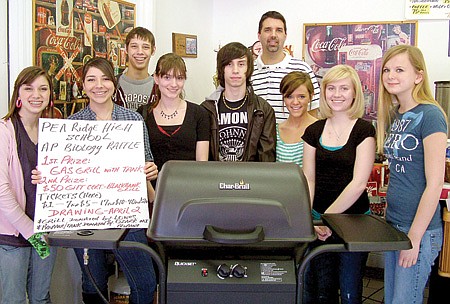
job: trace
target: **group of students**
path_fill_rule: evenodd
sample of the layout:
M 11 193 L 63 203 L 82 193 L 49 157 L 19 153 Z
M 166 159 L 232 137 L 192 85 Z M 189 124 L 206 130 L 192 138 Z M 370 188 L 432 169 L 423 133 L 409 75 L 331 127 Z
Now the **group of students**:
M 318 219 L 325 213 L 365 214 L 370 212 L 366 186 L 377 153 L 385 154 L 390 164 L 390 178 L 387 196 L 386 220 L 397 229 L 406 233 L 412 242 L 412 249 L 385 253 L 385 303 L 421 303 L 425 286 L 433 263 L 442 246 L 442 223 L 437 206 L 444 178 L 445 151 L 447 139 L 447 117 L 431 94 L 423 55 L 417 47 L 403 45 L 390 48 L 383 57 L 380 86 L 377 132 L 371 124 L 363 119 L 364 101 L 360 78 L 351 66 L 338 65 L 328 70 L 323 79 L 320 90 L 320 120 L 311 114 L 311 104 L 318 101 L 319 87 L 313 73 L 307 64 L 282 52 L 286 34 L 286 22 L 280 13 L 272 11 L 264 14 L 259 24 L 258 37 L 263 47 L 262 53 L 255 61 L 249 49 L 237 41 L 221 47 L 217 55 L 217 89 L 200 105 L 185 100 L 183 94 L 187 71 L 183 58 L 169 52 L 158 59 L 153 76 L 148 73 L 149 60 L 155 51 L 155 40 L 150 31 L 141 27 L 134 28 L 126 37 L 128 69 L 116 77 L 112 64 L 104 58 L 93 58 L 84 65 L 82 78 L 84 90 L 89 99 L 89 105 L 68 118 L 80 120 L 135 120 L 144 122 L 145 168 L 149 202 L 155 198 L 154 186 L 159 170 L 167 160 L 260 161 L 294 162 L 302 167 L 308 182 L 313 218 Z M 40 172 L 35 169 L 37 164 L 38 120 L 44 110 L 53 105 L 52 82 L 47 73 L 39 67 L 28 67 L 21 72 L 15 81 L 9 113 L 0 121 L 0 278 L 3 303 L 24 303 L 27 295 L 30 303 L 50 303 L 50 281 L 56 253 L 51 246 L 43 260 L 33 248 L 30 242 L 43 236 L 33 232 L 36 183 L 40 182 Z M 329 253 L 314 258 L 306 271 L 304 303 L 340 303 L 362 303 L 362 279 L 368 253 Z M 121 249 L 113 251 L 131 288 L 130 303 L 152 303 L 157 281 L 151 258 L 138 251 Z M 88 303 L 101 303 L 102 297 L 108 298 L 108 274 L 106 252 L 102 250 L 89 250 L 89 268 L 102 294 L 98 295 L 83 266 L 83 250 L 75 249 L 82 271 L 83 302 Z M 314 226 L 318 237 L 311 247 L 335 241 L 331 230 L 325 226 Z M 124 240 L 148 243 L 144 229 L 131 229 Z

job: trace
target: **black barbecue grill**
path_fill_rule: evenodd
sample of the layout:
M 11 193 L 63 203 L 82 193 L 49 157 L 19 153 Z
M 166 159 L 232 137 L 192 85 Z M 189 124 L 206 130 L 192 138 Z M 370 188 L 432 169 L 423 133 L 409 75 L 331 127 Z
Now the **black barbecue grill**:
M 171 161 L 165 164 L 159 175 L 151 224 L 147 234 L 149 238 L 158 244 L 167 266 L 167 303 L 296 303 L 296 264 L 305 251 L 306 245 L 316 239 L 311 219 L 311 212 L 306 180 L 300 168 L 294 164 L 270 163 L 236 163 Z
M 135 249 L 146 250 L 155 260 L 159 270 L 159 303 L 179 304 L 198 303 L 249 303 L 302 303 L 303 273 L 307 264 L 314 257 L 324 252 L 397 250 L 412 248 L 406 235 L 395 230 L 382 219 L 368 215 L 324 215 L 323 220 L 343 242 L 339 244 L 322 245 L 311 251 L 306 250 L 308 244 L 316 239 L 313 227 L 307 183 L 302 171 L 297 165 L 284 163 L 240 163 L 169 161 L 163 167 L 158 177 L 153 213 L 147 235 L 152 242 L 152 249 L 136 244 Z M 75 247 L 69 237 L 62 238 L 54 233 L 50 235 L 51 244 L 65 247 L 106 248 L 95 236 L 87 236 L 83 246 L 77 238 Z M 113 248 L 122 247 L 133 248 L 133 242 L 118 241 L 110 243 Z

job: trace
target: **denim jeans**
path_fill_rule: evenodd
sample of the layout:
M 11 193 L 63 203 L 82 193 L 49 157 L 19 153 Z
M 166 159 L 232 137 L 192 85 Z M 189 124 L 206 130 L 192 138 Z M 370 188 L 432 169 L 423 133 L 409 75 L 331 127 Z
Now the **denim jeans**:
M 153 303 L 153 297 L 156 286 L 156 277 L 151 257 L 140 250 L 124 249 L 115 249 L 113 252 L 120 266 L 126 277 L 131 290 L 130 299 L 130 304 L 149 304 Z M 98 287 L 104 295 L 108 295 L 108 285 L 107 287 L 109 273 L 108 271 L 106 257 L 107 250 L 89 249 L 89 262 L 88 266 Z M 83 261 L 83 249 L 74 249 L 82 270 L 82 285 L 83 293 L 88 294 L 95 294 L 96 290 L 85 272 Z M 126 241 L 135 241 L 147 245 L 148 243 L 144 229 L 130 229 L 124 239 Z
M 400 251 L 393 251 L 385 252 L 385 272 L 384 276 L 385 288 L 385 304 L 400 304 L 404 303 L 411 304 L 423 302 L 423 293 L 433 264 L 442 246 L 443 234 L 442 228 L 427 231 L 423 236 L 421 241 L 417 263 L 413 266 L 408 268 L 404 268 L 398 265 Z M 410 227 L 403 227 L 396 225 L 394 227 L 403 232 L 408 233 Z
M 342 253 L 324 253 L 317 256 L 311 260 L 305 271 L 304 299 L 303 303 L 314 304 L 332 304 L 339 303 L 339 293 L 342 304 L 354 304 L 362 302 L 363 279 L 365 267 L 368 256 L 368 252 L 344 252 Z M 317 246 L 324 243 L 321 241 L 315 241 L 312 246 Z
M 26 295 L 28 294 L 29 304 L 36 304 L 51 303 L 49 290 L 53 268 L 56 258 L 56 248 L 50 246 L 50 256 L 42 260 L 33 247 L 19 247 L 4 245 L 0 245 L 0 282 L 2 290 L 2 304 L 27 304 Z

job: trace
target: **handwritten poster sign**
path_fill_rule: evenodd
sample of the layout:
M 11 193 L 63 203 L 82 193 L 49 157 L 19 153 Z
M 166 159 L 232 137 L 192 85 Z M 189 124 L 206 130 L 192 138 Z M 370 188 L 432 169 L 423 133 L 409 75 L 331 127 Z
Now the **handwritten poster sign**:
M 450 0 L 405 0 L 405 18 L 408 19 L 450 19 Z
M 86 121 L 55 119 L 39 119 L 38 167 L 42 174 L 42 182 L 37 188 L 34 232 L 68 230 L 117 228 L 146 228 L 149 224 L 149 219 L 146 180 L 143 170 L 145 161 L 143 138 L 143 126 L 141 121 Z

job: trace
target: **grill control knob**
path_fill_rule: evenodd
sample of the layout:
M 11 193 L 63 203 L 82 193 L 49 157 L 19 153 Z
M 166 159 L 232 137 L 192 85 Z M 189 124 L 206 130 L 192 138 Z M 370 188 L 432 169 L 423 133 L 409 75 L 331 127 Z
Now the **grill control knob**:
M 246 271 L 245 267 L 244 267 L 239 264 L 237 264 L 232 267 L 231 272 L 232 276 L 236 278 L 242 278 L 246 275 Z
M 220 264 L 217 269 L 217 275 L 220 279 L 224 279 L 230 276 L 231 271 L 229 266 L 226 264 Z

